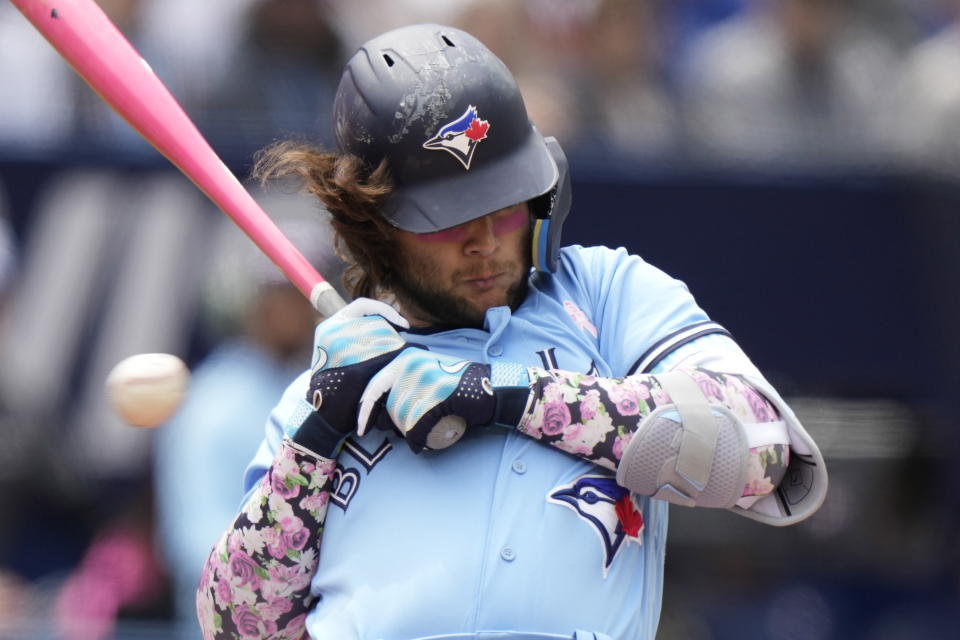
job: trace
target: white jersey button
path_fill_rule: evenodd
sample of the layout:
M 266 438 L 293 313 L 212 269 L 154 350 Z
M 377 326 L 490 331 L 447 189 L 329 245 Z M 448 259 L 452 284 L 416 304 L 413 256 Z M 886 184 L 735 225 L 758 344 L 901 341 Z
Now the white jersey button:
M 527 465 L 525 461 L 517 459 L 512 464 L 512 470 L 518 474 L 524 474 L 527 469 Z
M 488 353 L 493 356 L 499 356 L 503 354 L 503 349 L 501 345 L 497 344 L 490 347 Z
M 512 548 L 508 546 L 504 546 L 500 551 L 500 555 L 503 560 L 508 562 L 512 562 L 516 556 L 515 552 Z

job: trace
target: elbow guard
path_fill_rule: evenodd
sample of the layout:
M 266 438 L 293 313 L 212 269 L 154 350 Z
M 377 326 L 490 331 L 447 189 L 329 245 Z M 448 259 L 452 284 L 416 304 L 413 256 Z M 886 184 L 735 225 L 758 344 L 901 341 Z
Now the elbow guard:
M 678 370 L 655 376 L 672 402 L 660 407 L 643 420 L 625 450 L 617 469 L 617 482 L 635 493 L 685 506 L 724 508 L 769 524 L 786 525 L 804 519 L 818 509 L 826 492 L 826 474 L 819 450 L 782 400 L 765 383 L 758 386 L 781 413 L 783 421 L 746 425 L 728 409 L 708 402 L 696 381 L 686 372 Z M 769 479 L 778 489 L 743 508 L 739 503 L 748 479 L 751 448 L 775 444 L 790 445 L 790 464 L 780 475 Z M 797 484 L 798 473 L 801 491 L 784 492 L 782 484 Z
M 617 481 L 633 492 L 685 506 L 732 508 L 740 498 L 747 480 L 750 444 L 742 423 L 727 408 L 709 404 L 696 381 L 682 370 L 654 376 L 673 402 L 659 408 L 643 420 L 624 452 L 617 470 Z M 780 443 L 787 443 L 785 432 L 780 439 Z

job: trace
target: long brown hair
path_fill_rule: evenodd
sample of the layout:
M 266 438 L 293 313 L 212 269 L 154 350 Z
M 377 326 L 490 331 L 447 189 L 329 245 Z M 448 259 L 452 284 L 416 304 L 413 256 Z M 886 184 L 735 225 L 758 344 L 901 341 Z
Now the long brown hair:
M 252 176 L 265 184 L 273 179 L 294 178 L 302 182 L 302 189 L 318 198 L 331 215 L 331 224 L 334 231 L 334 247 L 347 265 L 343 275 L 343 284 L 353 296 L 376 297 L 389 290 L 393 282 L 394 229 L 380 214 L 381 207 L 393 188 L 385 161 L 372 170 L 357 156 L 327 152 L 321 148 L 304 142 L 289 140 L 272 144 L 256 153 Z

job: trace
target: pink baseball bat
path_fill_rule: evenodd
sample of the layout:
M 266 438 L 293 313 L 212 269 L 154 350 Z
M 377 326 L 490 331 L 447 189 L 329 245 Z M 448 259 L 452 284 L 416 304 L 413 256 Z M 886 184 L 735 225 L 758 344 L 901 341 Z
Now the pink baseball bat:
M 346 303 L 283 234 L 212 149 L 160 79 L 93 0 L 10 0 L 18 8 L 96 92 L 139 133 L 178 168 L 250 237 L 322 314 L 330 316 Z

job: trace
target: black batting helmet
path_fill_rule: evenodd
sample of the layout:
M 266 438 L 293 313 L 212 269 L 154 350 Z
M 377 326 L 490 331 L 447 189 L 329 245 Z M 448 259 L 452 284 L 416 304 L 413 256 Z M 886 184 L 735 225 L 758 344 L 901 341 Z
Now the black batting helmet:
M 562 223 L 570 207 L 569 180 L 566 159 L 557 141 L 542 136 L 530 122 L 519 90 L 509 69 L 477 39 L 462 30 L 433 24 L 418 24 L 389 31 L 363 44 L 346 65 L 334 102 L 335 140 L 340 151 L 358 156 L 373 167 L 386 158 L 395 187 L 384 206 L 383 215 L 392 225 L 409 232 L 424 233 L 449 228 L 520 202 L 533 201 L 534 227 L 533 260 L 537 270 L 555 270 Z

